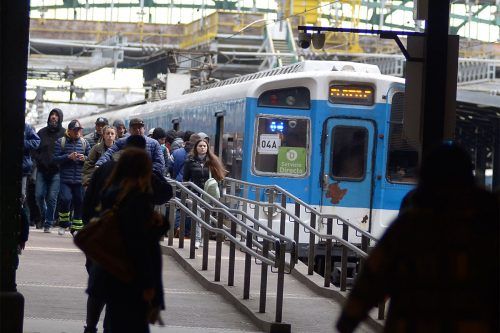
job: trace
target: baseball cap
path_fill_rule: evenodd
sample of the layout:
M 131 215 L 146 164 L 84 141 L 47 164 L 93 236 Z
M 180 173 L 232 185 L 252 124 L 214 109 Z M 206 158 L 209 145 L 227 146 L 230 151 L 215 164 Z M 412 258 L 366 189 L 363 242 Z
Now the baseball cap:
M 69 124 L 68 125 L 68 130 L 76 130 L 83 129 L 83 128 L 78 120 L 74 119 L 76 120 L 71 120 Z
M 135 118 L 131 119 L 129 123 L 129 127 L 132 126 L 137 125 L 144 126 L 144 123 L 142 119 L 138 118 Z
M 121 126 L 125 126 L 125 124 L 123 120 L 121 119 L 117 119 L 113 122 L 113 126 L 117 128 Z
M 107 119 L 103 117 L 98 117 L 96 120 L 95 124 L 109 125 L 109 123 Z

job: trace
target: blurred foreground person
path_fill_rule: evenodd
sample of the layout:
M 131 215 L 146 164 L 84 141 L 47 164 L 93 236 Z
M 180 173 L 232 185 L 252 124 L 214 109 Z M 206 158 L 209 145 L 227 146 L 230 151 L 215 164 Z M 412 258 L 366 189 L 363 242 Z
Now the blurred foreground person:
M 466 151 L 452 144 L 445 144 L 432 151 L 423 161 L 418 186 L 405 200 L 400 214 L 371 252 L 344 307 L 336 328 L 341 332 L 352 332 L 367 315 L 368 311 L 386 298 L 391 298 L 384 332 L 499 332 L 499 252 L 499 208 L 495 196 L 475 185 L 472 170 L 472 164 Z
M 102 192 L 102 210 L 109 209 L 116 205 L 121 234 L 126 250 L 126 254 L 131 260 L 135 274 L 131 282 L 127 283 L 107 271 L 97 264 L 92 265 L 91 279 L 87 290 L 90 296 L 105 299 L 110 322 L 111 332 L 149 332 L 149 322 L 154 322 L 160 310 L 164 308 L 161 252 L 159 244 L 160 237 L 166 232 L 169 225 L 162 220 L 153 219 L 153 196 L 151 183 L 152 171 L 152 162 L 144 149 L 130 148 L 124 150 L 114 168 Z

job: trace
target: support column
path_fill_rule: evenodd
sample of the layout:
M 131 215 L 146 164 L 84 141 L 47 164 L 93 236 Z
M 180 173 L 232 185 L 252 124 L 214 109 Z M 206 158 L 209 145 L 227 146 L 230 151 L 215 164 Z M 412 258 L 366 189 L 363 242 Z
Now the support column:
M 0 2 L 0 161 L 0 225 L 0 333 L 21 333 L 23 328 L 24 298 L 16 289 L 16 271 L 18 263 L 17 248 L 21 223 L 20 218 L 20 208 L 24 124 L 25 102 L 29 29 L 29 1 L 25 0 Z
M 450 8 L 450 0 L 428 1 L 428 19 L 426 25 L 424 86 L 423 121 L 423 135 L 422 150 L 423 156 L 433 146 L 441 142 L 444 137 L 446 100 L 447 80 L 447 71 L 448 35 Z
M 493 167 L 492 182 L 492 191 L 500 191 L 500 119 L 497 119 L 496 121 L 494 133 L 495 133 L 494 139 L 493 150 L 493 164 L 492 169 Z

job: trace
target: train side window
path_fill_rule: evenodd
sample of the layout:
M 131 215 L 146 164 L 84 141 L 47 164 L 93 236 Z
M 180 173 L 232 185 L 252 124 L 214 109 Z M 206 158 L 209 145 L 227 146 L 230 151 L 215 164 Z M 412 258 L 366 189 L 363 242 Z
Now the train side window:
M 256 122 L 256 140 L 254 143 L 254 170 L 257 174 L 287 177 L 303 177 L 307 175 L 309 166 L 308 160 L 310 143 L 310 120 L 306 118 L 287 117 L 277 116 L 260 116 Z
M 368 131 L 363 127 L 340 126 L 336 126 L 332 129 L 331 160 L 331 167 L 330 174 L 335 179 L 363 180 L 365 176 L 366 168 L 367 149 L 368 139 Z
M 419 156 L 418 144 L 404 137 L 403 127 L 404 93 L 399 92 L 394 94 L 392 99 L 390 123 L 389 136 L 389 142 L 387 164 L 387 178 L 390 182 L 399 183 L 416 183 L 417 177 L 417 172 Z
M 287 108 L 298 109 L 310 109 L 310 93 L 308 88 L 302 87 L 296 87 L 292 88 L 280 89 L 266 91 L 259 96 L 258 103 L 259 108 L 260 107 Z

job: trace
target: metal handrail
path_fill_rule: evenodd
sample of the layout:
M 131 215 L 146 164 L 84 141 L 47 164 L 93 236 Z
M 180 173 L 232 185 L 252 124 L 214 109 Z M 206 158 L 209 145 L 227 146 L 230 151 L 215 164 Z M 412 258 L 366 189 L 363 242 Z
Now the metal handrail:
M 291 258 L 289 266 L 292 270 L 295 262 L 293 255 L 296 251 L 295 241 L 275 232 L 255 219 L 252 219 L 256 226 L 261 227 L 269 233 L 264 233 L 237 219 L 235 214 L 241 214 L 241 211 L 230 209 L 211 196 L 193 183 L 180 183 L 171 179 L 167 180 L 174 188 L 174 194 L 177 187 L 181 192 L 181 199 L 175 197 L 169 201 L 170 205 L 170 218 L 173 219 L 177 206 L 181 212 L 181 231 L 184 232 L 185 214 L 192 218 L 191 229 L 190 260 L 195 258 L 195 234 L 196 222 L 204 229 L 202 270 L 208 270 L 209 232 L 213 232 L 217 235 L 216 240 L 215 271 L 215 281 L 220 281 L 222 245 L 225 236 L 230 241 L 228 273 L 228 286 L 234 285 L 235 252 L 236 246 L 245 253 L 245 267 L 243 293 L 243 299 L 250 299 L 250 285 L 251 263 L 252 257 L 261 261 L 261 278 L 259 308 L 259 312 L 265 312 L 267 295 L 267 283 L 268 265 L 272 267 L 277 267 L 277 286 L 275 319 L 276 323 L 282 323 L 282 318 L 284 279 L 286 260 L 287 244 L 291 244 Z M 240 225 L 246 229 L 246 241 L 243 245 L 236 237 L 236 225 Z M 254 238 L 262 238 L 261 254 L 253 250 Z M 231 223 L 230 233 L 226 230 L 223 223 L 225 217 L 230 219 Z M 212 213 L 217 213 L 217 227 L 211 226 Z M 204 219 L 198 216 L 198 205 L 203 208 Z M 173 245 L 173 229 L 169 233 L 169 246 Z M 185 204 L 189 195 L 192 204 L 190 208 Z M 186 186 L 192 187 L 198 192 L 204 196 L 204 198 L 198 195 Z M 183 247 L 184 238 L 180 236 L 179 241 L 179 247 Z M 274 246 L 275 253 L 270 252 L 270 245 Z M 213 205 L 206 202 L 205 198 L 211 201 Z M 276 234 L 276 238 L 268 234 Z
M 233 195 L 225 194 L 225 197 L 236 200 L 243 201 L 254 204 L 259 205 L 263 207 L 272 207 L 285 213 L 302 226 L 310 232 L 322 239 L 330 239 L 335 240 L 365 258 L 368 254 L 360 249 L 354 245 L 335 235 L 331 234 L 324 234 L 313 228 L 307 223 L 303 221 L 298 217 L 294 214 L 290 212 L 285 208 L 275 203 L 271 204 L 257 201 L 251 199 L 238 197 Z M 342 218 L 336 216 L 338 215 L 325 215 L 329 218 L 343 220 Z
M 257 229 L 252 233 L 257 233 L 259 237 L 275 242 L 275 237 L 290 244 L 295 244 L 294 240 L 275 231 L 274 230 L 248 214 L 248 213 L 227 207 L 217 199 L 209 194 L 192 182 L 185 182 L 181 183 L 173 180 L 169 180 L 169 183 L 174 184 L 182 189 L 187 193 L 191 195 L 206 208 L 213 212 L 223 212 L 227 214 L 227 217 L 246 229 L 249 228 L 245 223 L 235 218 L 234 213 L 240 214 L 250 221 L 254 224 L 268 232 L 268 234 L 261 233 Z M 219 206 L 217 208 L 212 206 L 195 193 L 187 188 L 185 184 L 195 189 L 197 192 L 210 199 L 213 204 Z
M 257 188 L 268 190 L 274 190 L 279 195 L 280 193 L 285 195 L 289 198 L 298 203 L 306 209 L 312 212 L 318 217 L 322 219 L 326 219 L 331 218 L 340 220 L 342 223 L 347 225 L 363 235 L 374 241 L 378 241 L 378 238 L 341 217 L 337 215 L 331 214 L 324 214 L 320 212 L 314 207 L 306 203 L 302 200 L 279 186 L 275 185 L 264 185 L 247 182 L 231 178 L 225 178 L 224 182 L 228 181 L 237 183 Z M 262 206 L 267 205 L 259 201 L 255 201 L 258 205 Z M 235 196 L 237 201 L 243 198 Z M 226 197 L 231 195 L 225 194 Z
M 287 215 L 289 221 L 294 222 L 294 239 L 298 245 L 299 239 L 299 226 L 304 227 L 309 233 L 308 260 L 308 275 L 314 275 L 315 250 L 315 237 L 326 240 L 324 286 L 329 288 L 331 280 L 330 273 L 325 273 L 333 271 L 331 265 L 332 251 L 332 239 L 337 242 L 342 246 L 341 260 L 340 283 L 340 291 L 347 291 L 347 276 L 348 250 L 352 251 L 363 259 L 367 257 L 368 247 L 371 241 L 377 242 L 379 240 L 375 236 L 335 214 L 323 214 L 313 207 L 294 195 L 276 185 L 264 185 L 247 182 L 231 178 L 225 178 L 223 181 L 223 188 L 227 193 L 223 193 L 225 199 L 229 201 L 243 202 L 245 212 L 247 205 L 255 205 L 255 210 L 258 207 L 268 207 L 268 220 L 272 220 L 272 211 L 275 209 L 280 212 L 281 216 L 280 232 L 285 233 L 284 223 Z M 357 246 L 349 242 L 349 230 L 351 227 L 361 238 L 361 249 Z M 248 196 L 250 191 L 256 192 L 256 199 L 258 199 L 261 191 L 268 196 L 270 202 L 265 202 L 249 199 Z M 342 238 L 333 234 L 333 220 L 341 221 L 342 227 Z M 316 230 L 316 223 L 317 219 L 321 223 L 326 220 L 327 229 L 326 234 Z M 306 213 L 310 215 L 310 223 L 306 223 L 300 219 L 300 212 L 302 206 Z M 286 205 L 289 200 L 294 202 L 295 208 L 295 214 L 286 209 Z M 379 306 L 379 319 L 383 319 L 385 303 L 382 302 Z M 273 199 L 277 196 L 281 196 L 281 204 L 277 204 Z M 243 192 L 243 197 L 236 196 L 237 190 Z M 298 259 L 298 246 L 296 256 Z

